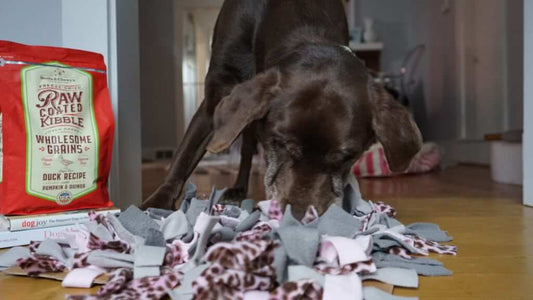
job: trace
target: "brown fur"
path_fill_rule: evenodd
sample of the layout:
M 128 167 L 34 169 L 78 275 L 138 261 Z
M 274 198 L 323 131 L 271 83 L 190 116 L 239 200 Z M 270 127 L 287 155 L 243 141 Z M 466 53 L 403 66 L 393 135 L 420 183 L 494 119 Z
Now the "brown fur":
M 267 166 L 265 185 L 269 196 L 292 205 L 297 215 L 302 215 L 308 205 L 314 205 L 320 214 L 332 203 L 341 198 L 345 179 L 356 159 L 377 139 L 383 144 L 391 169 L 397 171 L 404 170 L 421 146 L 421 135 L 406 109 L 396 102 L 379 85 L 374 84 L 364 65 L 348 48 L 348 30 L 341 0 L 226 0 L 216 25 L 211 63 L 206 80 L 206 98 L 190 124 L 182 144 L 176 153 L 170 172 L 162 186 L 143 203 L 143 207 L 174 208 L 174 203 L 186 180 L 206 151 L 219 152 L 227 148 L 242 133 L 244 140 L 238 179 L 230 195 L 243 198 L 246 193 L 252 156 L 258 140 L 265 149 Z

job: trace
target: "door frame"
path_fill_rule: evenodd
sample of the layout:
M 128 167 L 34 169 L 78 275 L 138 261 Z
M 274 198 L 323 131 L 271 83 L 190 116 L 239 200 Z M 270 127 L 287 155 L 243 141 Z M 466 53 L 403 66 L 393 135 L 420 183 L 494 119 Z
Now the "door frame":
M 533 1 L 529 0 L 524 0 L 524 86 L 524 95 L 523 99 L 524 103 L 524 123 L 523 146 L 523 170 L 524 174 L 523 191 L 523 201 L 524 205 L 533 206 L 533 120 L 533 90 Z
M 112 163 L 109 181 L 110 198 L 116 206 L 124 210 L 130 205 L 140 205 L 142 198 L 140 99 L 140 77 L 138 15 L 138 1 L 102 0 L 87 1 L 83 0 L 62 0 L 62 46 L 67 47 L 97 52 L 102 54 L 108 69 L 108 83 L 115 120 L 115 134 L 114 138 Z M 79 15 L 80 10 L 85 13 Z

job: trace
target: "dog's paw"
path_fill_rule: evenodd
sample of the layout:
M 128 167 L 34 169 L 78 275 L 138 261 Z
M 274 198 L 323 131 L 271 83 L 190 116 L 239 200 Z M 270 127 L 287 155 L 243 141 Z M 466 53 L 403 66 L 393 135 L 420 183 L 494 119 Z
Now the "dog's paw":
M 176 193 L 174 189 L 168 186 L 162 185 L 155 192 L 142 202 L 140 208 L 144 210 L 148 208 L 158 208 L 170 210 L 175 210 Z
M 243 188 L 229 188 L 224 194 L 220 202 L 222 204 L 240 205 L 241 201 L 245 199 L 247 195 L 247 191 Z

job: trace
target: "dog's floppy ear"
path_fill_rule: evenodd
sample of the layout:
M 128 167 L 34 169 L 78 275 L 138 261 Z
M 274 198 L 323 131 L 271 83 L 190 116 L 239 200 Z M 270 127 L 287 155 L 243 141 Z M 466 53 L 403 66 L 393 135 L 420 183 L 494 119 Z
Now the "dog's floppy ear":
M 268 112 L 270 105 L 270 100 L 276 97 L 280 90 L 281 73 L 276 67 L 258 75 L 253 78 L 234 87 L 230 95 L 223 98 L 217 106 L 214 113 L 214 133 L 210 142 L 207 147 L 207 150 L 213 153 L 218 153 L 228 148 L 239 135 L 245 127 L 254 121 L 263 118 Z
M 373 82 L 371 77 L 368 83 L 368 92 L 370 100 L 372 106 L 373 116 L 372 126 L 379 142 L 383 145 L 385 154 L 391 170 L 397 172 L 405 171 L 409 165 L 413 157 L 417 154 L 421 147 L 422 143 L 422 138 L 419 129 L 406 108 L 392 98 L 390 94 L 379 84 Z

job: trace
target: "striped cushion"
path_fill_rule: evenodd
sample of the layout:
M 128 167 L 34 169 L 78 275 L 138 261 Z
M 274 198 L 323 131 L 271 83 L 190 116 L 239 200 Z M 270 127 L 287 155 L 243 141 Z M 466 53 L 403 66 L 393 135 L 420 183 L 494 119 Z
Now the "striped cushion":
M 386 177 L 399 174 L 416 173 L 423 173 L 431 171 L 438 167 L 442 159 L 440 149 L 435 143 L 426 143 L 413 159 L 405 172 L 395 173 L 390 170 L 387 160 L 385 156 L 383 147 L 380 143 L 376 143 L 369 148 L 359 159 L 354 165 L 352 170 L 355 176 L 360 178 L 369 177 Z

